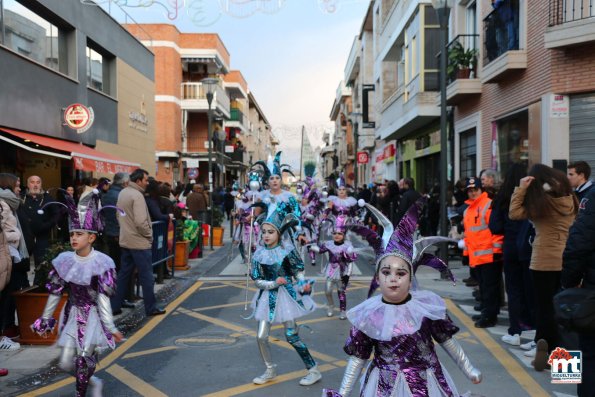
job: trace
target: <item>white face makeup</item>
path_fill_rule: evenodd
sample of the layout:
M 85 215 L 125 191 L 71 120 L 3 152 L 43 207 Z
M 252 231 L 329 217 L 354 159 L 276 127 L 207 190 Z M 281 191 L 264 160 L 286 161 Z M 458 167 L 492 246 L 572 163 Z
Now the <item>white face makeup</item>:
M 401 258 L 394 256 L 388 256 L 381 261 L 377 277 L 382 295 L 385 301 L 392 303 L 399 303 L 405 300 L 409 293 L 411 286 L 411 270 L 409 265 Z
M 338 197 L 342 199 L 348 198 L 347 197 L 347 189 L 344 187 L 339 187 L 338 190 Z
M 269 224 L 263 224 L 261 227 L 262 238 L 264 243 L 267 247 L 272 247 L 276 245 L 277 245 L 279 238 L 279 233 L 276 228 Z

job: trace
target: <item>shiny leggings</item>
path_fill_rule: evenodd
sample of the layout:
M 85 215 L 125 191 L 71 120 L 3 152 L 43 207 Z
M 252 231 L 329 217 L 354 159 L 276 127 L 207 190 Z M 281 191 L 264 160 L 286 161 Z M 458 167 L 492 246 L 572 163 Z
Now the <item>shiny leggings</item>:
M 346 290 L 349 278 L 348 276 L 344 276 L 341 280 L 337 279 L 326 278 L 325 293 L 329 307 L 334 307 L 333 297 L 332 296 L 333 289 L 336 285 L 338 296 L 339 302 L 339 306 L 341 311 L 346 311 Z
M 91 346 L 85 350 L 79 352 L 73 341 L 71 345 L 63 347 L 59 360 L 59 367 L 64 371 L 76 377 L 76 397 L 85 397 L 89 384 L 96 386 L 98 382 L 97 378 L 92 376 L 95 371 L 97 363 L 97 357 L 95 353 L 95 346 Z
M 313 368 L 316 364 L 314 360 L 309 352 L 307 347 L 301 340 L 298 333 L 298 329 L 295 321 L 288 321 L 283 323 L 285 331 L 285 335 L 287 342 L 291 344 L 298 354 L 304 363 L 307 369 Z M 274 367 L 271 356 L 270 349 L 269 339 L 271 323 L 264 321 L 259 321 L 257 337 L 258 346 L 263 360 L 267 368 L 271 368 Z

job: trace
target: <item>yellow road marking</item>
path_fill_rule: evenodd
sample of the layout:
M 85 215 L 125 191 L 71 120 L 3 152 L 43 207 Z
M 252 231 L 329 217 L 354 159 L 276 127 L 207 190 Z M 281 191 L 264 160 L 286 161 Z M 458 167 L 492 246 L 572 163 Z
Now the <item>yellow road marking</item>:
M 470 318 L 466 315 L 449 299 L 445 299 L 446 305 L 448 309 L 459 321 L 465 325 L 469 330 L 492 354 L 501 364 L 504 368 L 519 384 L 531 397 L 546 397 L 550 396 L 527 372 L 524 367 L 494 340 L 486 330 L 479 328 L 475 328 L 473 323 Z
M 237 340 L 234 338 L 182 338 L 176 340 L 175 343 L 218 343 L 231 344 L 235 342 Z
M 228 397 L 233 396 L 251 391 L 268 387 L 273 385 L 300 378 L 306 375 L 305 370 L 298 370 L 275 377 L 274 380 L 263 385 L 258 385 L 251 383 L 241 385 L 212 393 L 206 395 L 202 395 L 202 397 Z M 332 364 L 318 365 L 319 372 L 324 372 L 339 368 Z
M 213 286 L 212 286 L 201 288 L 201 290 L 207 290 L 212 289 L 225 288 L 229 286 L 227 285 L 215 285 Z
M 122 359 L 128 359 L 146 355 L 158 353 L 165 351 L 174 350 L 180 348 L 177 346 L 165 346 L 167 347 L 163 347 L 136 352 L 127 354 L 122 357 Z
M 167 395 L 136 376 L 122 367 L 116 364 L 115 364 L 106 370 L 106 371 L 121 382 L 138 393 L 143 396 L 162 397 L 167 397 Z
M 154 317 L 150 320 L 133 335 L 116 349 L 100 361 L 100 366 L 106 368 L 123 355 L 131 348 L 151 331 L 170 314 L 185 300 L 203 285 L 203 282 L 198 281 L 167 306 L 165 315 Z M 75 379 L 71 377 L 21 395 L 20 397 L 30 397 L 39 396 L 59 389 L 70 384 L 74 383 Z
M 202 320 L 221 327 L 229 329 L 238 333 L 249 336 L 256 337 L 256 332 L 250 329 L 242 327 L 232 323 L 198 313 L 183 308 L 179 308 L 178 311 L 189 316 Z M 331 356 L 318 352 L 309 349 L 312 356 L 318 359 L 328 362 L 336 361 L 337 359 Z M 289 343 L 271 337 L 269 342 L 288 349 L 293 349 Z

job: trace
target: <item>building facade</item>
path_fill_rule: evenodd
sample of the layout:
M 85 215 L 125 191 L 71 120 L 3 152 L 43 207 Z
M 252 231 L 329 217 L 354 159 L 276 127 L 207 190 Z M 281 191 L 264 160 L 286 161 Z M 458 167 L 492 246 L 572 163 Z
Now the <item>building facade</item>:
M 0 149 L 3 154 L 0 166 L 3 171 L 16 173 L 23 179 L 33 174 L 41 175 L 46 187 L 63 186 L 83 177 L 109 175 L 119 171 L 129 171 L 140 166 L 152 172 L 154 165 L 154 151 L 155 131 L 153 54 L 99 7 L 74 0 L 54 1 L 2 1 L 3 15 L 0 40 L 0 71 L 3 77 L 0 81 Z
M 217 34 L 207 33 L 182 33 L 172 24 L 144 24 L 125 26 L 155 53 L 155 71 L 156 91 L 155 96 L 158 131 L 155 150 L 157 161 L 157 179 L 170 182 L 195 180 L 208 185 L 209 166 L 209 133 L 208 129 L 209 107 L 207 96 L 209 87 L 202 81 L 206 78 L 214 78 L 217 82 L 212 88 L 212 143 L 211 170 L 214 186 L 225 186 L 244 179 L 250 158 L 249 148 L 251 140 L 250 94 L 247 82 L 239 70 L 230 70 L 230 54 Z M 148 32 L 153 40 L 141 40 L 143 33 Z M 263 122 L 261 127 L 263 131 L 267 130 L 268 122 Z

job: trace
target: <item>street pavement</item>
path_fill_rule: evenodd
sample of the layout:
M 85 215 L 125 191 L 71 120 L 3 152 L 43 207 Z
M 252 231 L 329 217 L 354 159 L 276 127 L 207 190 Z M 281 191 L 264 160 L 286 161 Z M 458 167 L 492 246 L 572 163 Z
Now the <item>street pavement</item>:
M 168 282 L 159 295 L 168 300 L 166 316 L 143 319 L 142 308 L 125 312 L 118 325 L 124 328 L 128 339 L 111 352 L 102 357 L 97 374 L 104 380 L 104 396 L 287 396 L 320 396 L 322 387 L 339 388 L 347 357 L 342 348 L 349 331 L 349 322 L 327 317 L 320 266 L 306 265 L 307 276 L 317 279 L 313 296 L 320 309 L 301 320 L 300 335 L 309 348 L 323 374 L 322 380 L 311 387 L 299 386 L 298 381 L 306 372 L 300 359 L 291 346 L 285 342 L 282 326 L 273 327 L 271 335 L 273 361 L 277 363 L 279 376 L 271 383 L 261 386 L 254 385 L 250 380 L 264 371 L 255 339 L 257 321 L 248 318 L 251 310 L 246 308 L 246 297 L 249 301 L 256 291 L 251 281 L 246 295 L 245 267 L 227 241 L 226 246 L 193 263 L 191 271 L 178 273 L 175 280 Z M 445 298 L 451 318 L 461 329 L 456 336 L 475 366 L 482 370 L 485 380 L 479 385 L 471 384 L 438 345 L 437 352 L 461 393 L 469 392 L 484 396 L 575 396 L 575 385 L 551 385 L 548 370 L 537 374 L 530 365 L 530 359 L 523 356 L 521 350 L 502 343 L 499 338 L 507 331 L 507 313 L 503 309 L 497 327 L 486 329 L 475 329 L 470 317 L 474 313 L 470 287 L 441 280 L 438 273 L 430 269 L 420 269 L 417 278 L 422 288 L 432 290 Z M 56 371 L 40 371 L 41 367 L 55 365 L 56 347 L 34 348 L 26 346 L 22 350 L 35 352 L 26 364 L 37 374 L 18 372 L 13 379 L 0 378 L 0 395 L 47 396 L 72 396 L 75 380 Z M 353 307 L 365 298 L 373 270 L 371 253 L 362 252 L 347 293 L 348 307 Z M 468 271 L 457 261 L 452 261 L 451 266 L 458 279 L 466 278 Z M 7 353 L 0 353 L 3 366 L 10 368 L 14 358 L 5 359 Z M 523 336 L 527 342 L 535 335 L 527 332 Z

